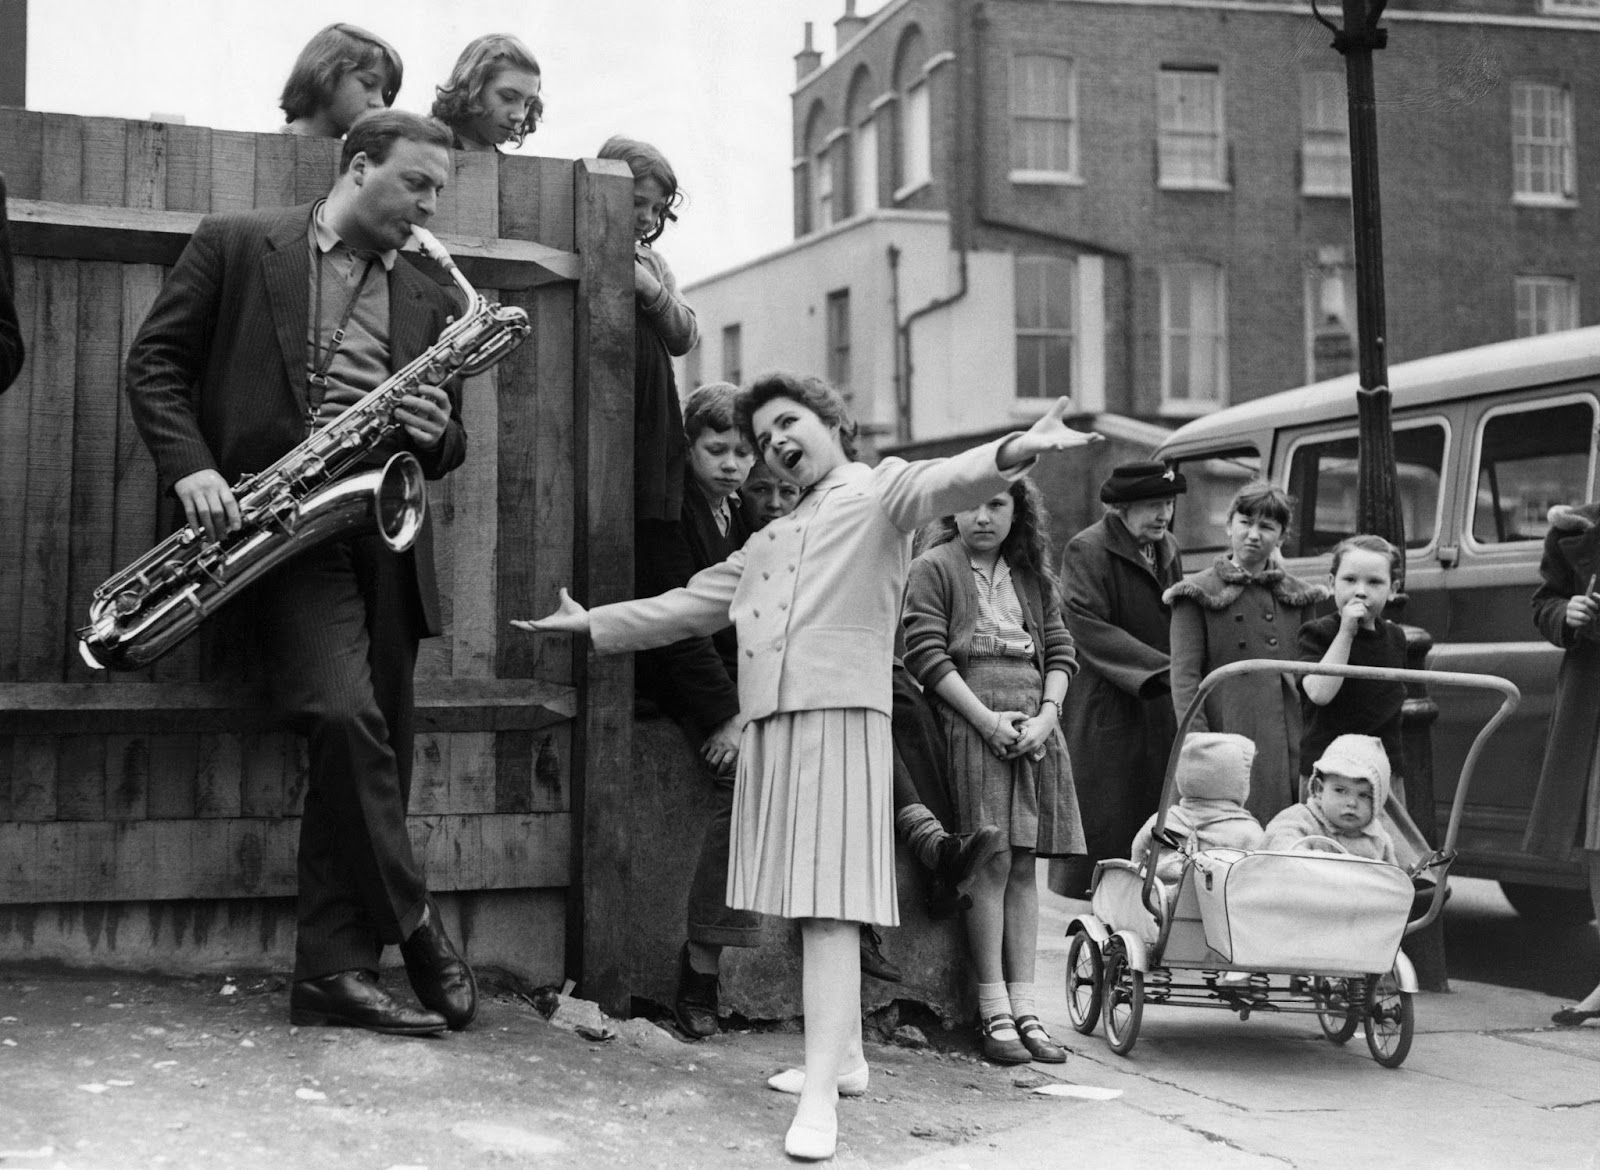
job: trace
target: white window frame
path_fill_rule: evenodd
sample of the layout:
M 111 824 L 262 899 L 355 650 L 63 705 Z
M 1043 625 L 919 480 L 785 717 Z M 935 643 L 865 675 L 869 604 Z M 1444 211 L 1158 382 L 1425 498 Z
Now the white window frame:
M 1224 117 L 1224 81 L 1220 68 L 1164 66 L 1158 71 L 1157 152 L 1158 185 L 1161 189 L 1226 191 L 1232 188 L 1228 180 L 1226 127 Z M 1194 158 L 1209 154 L 1209 174 L 1180 174 L 1169 164 L 1168 150 L 1179 146 L 1210 143 L 1210 151 L 1195 151 Z M 1169 124 L 1165 116 L 1168 109 L 1197 111 L 1209 105 L 1209 124 L 1184 125 L 1182 117 Z M 1209 102 L 1180 102 L 1180 89 L 1187 84 L 1197 83 L 1208 79 L 1212 89 Z
M 1190 416 L 1208 413 L 1227 405 L 1229 395 L 1228 374 L 1229 358 L 1228 347 L 1227 272 L 1222 265 L 1208 262 L 1180 262 L 1163 266 L 1160 273 L 1161 379 L 1161 413 L 1165 415 Z M 1204 337 L 1210 337 L 1209 355 L 1214 396 L 1209 398 L 1175 397 L 1172 392 L 1174 342 L 1182 341 L 1190 350 L 1189 369 L 1194 370 L 1195 345 Z M 1215 327 L 1209 331 L 1198 330 L 1193 326 L 1195 277 L 1209 275 L 1209 283 L 1215 306 Z M 1181 278 L 1185 283 L 1186 295 L 1190 297 L 1189 325 L 1180 331 L 1171 325 L 1174 285 Z
M 1076 258 L 1045 253 L 1025 254 L 1014 255 L 1013 295 L 1018 298 L 1013 310 L 1014 352 L 1019 353 L 1025 340 L 1044 338 L 1066 339 L 1068 345 L 1068 384 L 1075 399 L 1080 395 L 1081 346 L 1079 334 L 1081 322 L 1078 263 Z M 1016 323 L 1024 284 L 1024 273 L 1031 269 L 1041 269 L 1058 264 L 1064 267 L 1068 302 L 1067 309 L 1068 326 L 1063 329 L 1042 325 L 1024 327 Z M 1018 404 L 1039 404 L 1047 407 L 1057 397 L 1041 387 L 1040 393 L 1025 395 L 1019 392 L 1020 364 L 1018 360 L 1016 374 L 1012 380 L 1012 394 Z M 1034 284 L 1042 301 L 1048 284 L 1042 274 Z
M 898 201 L 931 184 L 931 95 L 929 78 L 924 74 L 907 87 L 902 108 L 901 140 L 902 184 L 894 193 L 894 198 Z
M 1514 278 L 1514 295 L 1515 313 L 1514 336 L 1523 338 L 1578 328 L 1579 289 L 1577 279 L 1569 277 L 1538 275 L 1521 275 Z M 1551 294 L 1553 298 L 1547 306 L 1540 305 L 1541 294 Z M 1547 314 L 1551 319 L 1549 327 L 1540 328 L 1540 318 Z
M 1513 202 L 1520 205 L 1569 207 L 1576 205 L 1577 179 L 1573 97 L 1571 87 L 1564 85 L 1525 80 L 1513 82 L 1511 88 L 1511 122 Z M 1532 105 L 1535 93 L 1554 101 L 1543 113 L 1546 121 L 1556 123 L 1537 132 L 1532 123 L 1536 115 Z M 1550 152 L 1542 165 L 1536 164 L 1532 156 L 1537 151 Z
M 1600 426 L 1600 412 L 1592 393 L 1578 392 L 1542 398 L 1530 398 L 1494 406 L 1484 411 L 1475 423 L 1466 478 L 1468 511 L 1461 533 L 1462 543 L 1467 549 L 1476 553 L 1491 553 L 1512 548 L 1526 548 L 1542 541 L 1542 536 L 1521 541 L 1479 542 L 1474 535 L 1479 507 L 1477 486 L 1482 465 L 1482 449 L 1488 425 L 1492 420 L 1508 414 L 1527 413 L 1580 403 L 1591 407 L 1592 426 Z M 1582 497 L 1585 501 L 1594 498 L 1597 464 L 1595 443 L 1590 441 L 1585 488 Z
M 1302 106 L 1301 193 L 1308 196 L 1350 197 L 1352 189 L 1350 141 L 1345 76 L 1337 71 L 1327 70 L 1302 73 Z
M 852 172 L 852 181 L 854 189 L 853 214 L 862 215 L 877 210 L 879 206 L 879 178 L 878 129 L 876 119 L 870 115 L 855 128 L 852 144 L 853 157 Z
M 832 157 L 832 140 L 826 140 L 812 159 L 812 232 L 824 232 L 839 221 L 835 213 L 835 170 Z
M 1045 52 L 1014 53 L 1011 64 L 1010 115 L 1012 165 L 1008 178 L 1014 184 L 1081 185 L 1078 127 L 1077 77 L 1075 60 L 1062 54 Z M 1059 129 L 1065 136 L 1066 167 L 1034 166 L 1017 166 L 1017 155 L 1024 125 L 1042 123 Z M 1052 110 L 1046 108 L 1045 95 L 1029 91 L 1024 84 L 1024 62 L 1031 60 L 1056 63 L 1064 68 L 1064 108 Z

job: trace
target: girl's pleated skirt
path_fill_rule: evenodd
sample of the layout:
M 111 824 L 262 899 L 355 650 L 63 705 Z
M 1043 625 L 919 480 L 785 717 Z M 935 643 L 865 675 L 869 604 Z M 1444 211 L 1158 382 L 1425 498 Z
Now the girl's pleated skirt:
M 898 926 L 895 873 L 891 720 L 886 713 L 860 708 L 840 708 L 778 713 L 746 726 L 741 741 L 733 807 L 727 898 L 728 906 L 788 918 L 822 918 Z

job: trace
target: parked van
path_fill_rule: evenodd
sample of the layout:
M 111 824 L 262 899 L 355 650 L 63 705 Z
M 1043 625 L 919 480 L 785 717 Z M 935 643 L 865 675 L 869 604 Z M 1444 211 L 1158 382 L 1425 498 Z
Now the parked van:
M 1395 451 L 1406 544 L 1408 604 L 1399 620 L 1428 630 L 1435 644 L 1428 665 L 1441 670 L 1481 671 L 1508 677 L 1522 689 L 1523 702 L 1515 717 L 1490 742 L 1465 813 L 1457 874 L 1495 878 L 1522 914 L 1588 919 L 1589 903 L 1582 866 L 1555 864 L 1523 853 L 1520 846 L 1542 760 L 1561 652 L 1538 636 L 1530 612 L 1550 507 L 1595 499 L 1597 425 L 1600 421 L 1600 326 L 1508 342 L 1403 363 L 1390 370 Z M 1188 480 L 1188 493 L 1179 498 L 1174 530 L 1192 572 L 1225 550 L 1226 508 L 1239 485 L 1258 476 L 1285 487 L 1296 500 L 1296 513 L 1282 550 L 1291 573 L 1325 580 L 1331 548 L 1356 531 L 1357 378 L 1350 375 L 1228 408 L 1186 424 L 1161 445 L 1157 456 L 1176 464 Z M 1453 692 L 1433 695 L 1441 710 L 1433 731 L 1435 794 L 1443 824 L 1468 745 L 1492 702 Z

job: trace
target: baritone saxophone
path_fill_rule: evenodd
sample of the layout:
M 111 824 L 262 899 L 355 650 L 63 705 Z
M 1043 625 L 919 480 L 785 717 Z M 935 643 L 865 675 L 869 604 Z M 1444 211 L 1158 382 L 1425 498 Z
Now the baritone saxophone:
M 182 528 L 96 588 L 87 625 L 78 631 L 80 655 L 94 669 L 132 670 L 148 666 L 180 644 L 206 620 L 269 570 L 328 539 L 373 530 L 396 552 L 410 547 L 421 527 L 427 502 L 422 466 L 410 452 L 394 455 L 383 468 L 339 478 L 401 424 L 394 417 L 395 407 L 419 385 L 444 385 L 451 377 L 469 377 L 492 367 L 520 344 L 531 330 L 525 310 L 489 302 L 466 280 L 439 241 L 423 227 L 411 228 L 421 251 L 442 266 L 467 298 L 468 310 L 445 329 L 431 347 L 264 470 L 241 477 L 232 487 L 240 512 L 240 527 L 215 541 L 193 528 Z

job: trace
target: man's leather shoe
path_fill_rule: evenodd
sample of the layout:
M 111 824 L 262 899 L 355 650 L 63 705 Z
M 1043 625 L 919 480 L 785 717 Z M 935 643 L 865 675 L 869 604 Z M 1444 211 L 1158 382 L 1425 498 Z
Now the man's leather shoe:
M 862 973 L 879 980 L 892 983 L 901 983 L 903 976 L 901 970 L 881 953 L 881 936 L 870 925 L 862 924 L 860 928 L 860 964 Z
M 421 1003 L 444 1017 L 451 1030 L 462 1030 L 473 1020 L 477 1009 L 477 988 L 473 972 L 452 944 L 438 916 L 437 908 L 429 898 L 422 921 L 400 947 L 408 977 Z
M 290 1023 L 300 1026 L 338 1026 L 357 1027 L 385 1034 L 416 1036 L 437 1034 L 445 1030 L 447 1023 L 444 1017 L 436 1012 L 418 1009 L 399 1003 L 380 987 L 373 971 L 357 969 L 294 982 L 290 994 Z
M 955 890 L 961 908 L 965 909 L 971 906 L 970 886 L 975 872 L 1008 846 L 1006 835 L 997 826 L 985 825 L 966 837 L 950 835 L 939 842 L 937 872 L 949 886 Z
M 690 963 L 688 943 L 680 949 L 678 981 L 674 1006 L 674 1015 L 681 1028 L 691 1039 L 702 1039 L 716 1034 L 719 1030 L 719 975 L 715 973 L 703 973 L 695 971 Z

